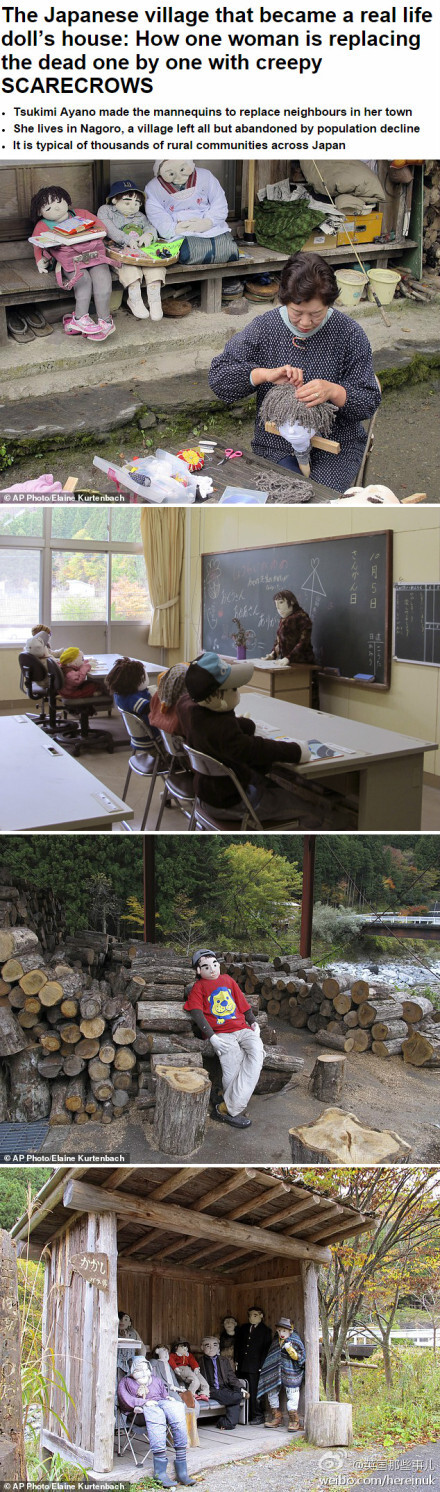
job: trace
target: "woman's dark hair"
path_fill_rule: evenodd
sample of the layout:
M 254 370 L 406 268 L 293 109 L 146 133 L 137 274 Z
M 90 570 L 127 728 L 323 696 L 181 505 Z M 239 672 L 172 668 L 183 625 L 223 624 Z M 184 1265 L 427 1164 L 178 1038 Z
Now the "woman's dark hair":
M 300 252 L 290 258 L 285 265 L 281 275 L 279 291 L 279 300 L 282 305 L 305 303 L 317 297 L 327 306 L 332 306 L 340 293 L 333 268 L 319 255 L 307 252 Z
M 273 597 L 274 601 L 285 599 L 290 605 L 298 605 L 297 599 L 293 592 L 289 589 L 285 589 L 277 592 Z
M 123 197 L 129 197 L 136 196 L 138 200 L 140 210 L 145 211 L 145 200 L 143 192 L 141 190 L 133 188 L 129 189 L 127 188 L 125 191 L 114 194 L 110 193 L 108 199 L 110 204 L 116 203 Z
M 68 207 L 72 206 L 70 194 L 64 189 L 56 186 L 48 186 L 40 189 L 32 198 L 30 206 L 30 216 L 34 226 L 44 214 L 44 204 L 50 201 L 65 201 Z
M 144 664 L 140 661 L 132 659 L 129 657 L 124 657 L 117 660 L 107 677 L 106 681 L 111 690 L 122 695 L 130 695 L 138 688 L 144 673 Z

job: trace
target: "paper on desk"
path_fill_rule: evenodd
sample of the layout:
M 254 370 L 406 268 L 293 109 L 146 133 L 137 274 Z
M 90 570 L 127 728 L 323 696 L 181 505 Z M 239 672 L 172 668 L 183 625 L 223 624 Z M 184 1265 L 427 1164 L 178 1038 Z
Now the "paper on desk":
M 310 760 L 314 760 L 343 758 L 358 755 L 355 750 L 319 740 L 311 737 L 306 743 L 310 751 Z M 264 721 L 255 721 L 256 733 L 274 741 L 287 742 L 293 742 L 297 739 L 273 727 L 269 727 Z

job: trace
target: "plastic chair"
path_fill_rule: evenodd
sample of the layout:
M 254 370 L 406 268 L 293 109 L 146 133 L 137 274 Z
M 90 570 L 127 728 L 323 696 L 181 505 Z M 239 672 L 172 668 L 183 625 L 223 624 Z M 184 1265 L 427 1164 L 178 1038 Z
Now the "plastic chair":
M 375 437 L 375 427 L 377 418 L 379 411 L 379 406 L 366 424 L 367 439 L 359 469 L 355 479 L 352 485 L 355 486 L 365 485 L 365 480 L 368 463 L 373 449 Z M 381 395 L 381 386 L 379 380 L 375 374 L 375 383 Z
M 165 776 L 160 809 L 155 827 L 156 831 L 160 829 L 164 810 L 168 802 L 177 804 L 187 818 L 191 820 L 194 803 L 194 782 L 193 775 L 188 772 L 186 760 L 184 755 L 182 738 L 161 730 L 160 733 L 164 747 L 170 760 L 168 769 Z
M 165 775 L 168 769 L 169 761 L 168 755 L 161 739 L 153 733 L 147 722 L 139 718 L 134 713 L 124 710 L 118 706 L 119 712 L 124 722 L 133 752 L 129 760 L 128 769 L 121 800 L 125 801 L 132 772 L 140 776 L 147 776 L 151 778 L 149 791 L 141 825 L 141 832 L 145 828 L 157 777 Z M 144 759 L 147 751 L 147 760 Z
M 62 671 L 57 661 L 49 657 L 46 666 L 31 653 L 24 651 L 19 654 L 19 662 L 21 671 L 20 682 L 20 689 L 27 694 L 29 699 L 41 703 L 41 711 L 37 714 L 29 714 L 29 718 L 38 725 L 49 735 L 60 743 L 66 745 L 78 737 L 78 725 L 67 720 L 66 706 L 58 700 L 59 691 L 64 681 Z M 46 703 L 48 707 L 47 713 L 45 707 Z

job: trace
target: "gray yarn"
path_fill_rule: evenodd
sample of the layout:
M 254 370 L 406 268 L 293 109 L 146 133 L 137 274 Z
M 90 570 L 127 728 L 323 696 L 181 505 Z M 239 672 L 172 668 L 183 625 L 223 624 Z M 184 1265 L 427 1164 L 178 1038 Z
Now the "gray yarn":
M 314 489 L 312 482 L 297 478 L 293 474 L 290 478 L 285 474 L 278 476 L 271 474 L 266 477 L 263 473 L 255 478 L 255 487 L 259 490 L 268 491 L 267 504 L 287 504 L 292 505 L 310 501 L 313 496 Z
M 268 421 L 275 423 L 279 427 L 287 423 L 292 424 L 298 422 L 305 430 L 312 430 L 327 439 L 330 435 L 334 420 L 338 411 L 335 405 L 327 401 L 312 407 L 308 407 L 298 400 L 294 389 L 290 384 L 271 387 L 263 399 L 259 413 L 260 420 L 264 423 Z

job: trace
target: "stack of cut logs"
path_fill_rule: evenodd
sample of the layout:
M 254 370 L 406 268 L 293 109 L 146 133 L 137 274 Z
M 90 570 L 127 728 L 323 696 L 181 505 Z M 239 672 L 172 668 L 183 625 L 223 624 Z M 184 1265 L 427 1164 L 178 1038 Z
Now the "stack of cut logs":
M 217 1089 L 220 1082 L 220 1066 L 210 1042 L 201 1042 L 183 1005 L 194 976 L 183 956 L 170 950 L 137 945 L 131 963 L 107 957 L 105 978 L 97 978 L 94 971 L 102 962 L 108 942 L 105 934 L 79 934 L 75 969 L 57 949 L 51 959 L 44 955 L 34 930 L 16 925 L 0 930 L 0 1053 L 9 1065 L 0 1069 L 0 1119 L 32 1121 L 49 1116 L 51 1125 L 86 1124 L 90 1119 L 108 1123 L 122 1113 L 131 1100 L 139 1109 L 155 1109 L 163 1067 L 174 1070 L 176 1091 L 191 1087 L 201 1069 Z M 293 1028 L 313 1033 L 318 1044 L 344 1053 L 369 1051 L 385 1059 L 400 1053 L 408 1064 L 440 1068 L 440 1015 L 426 996 L 396 994 L 390 986 L 356 980 L 346 989 L 330 972 L 319 970 L 300 956 L 275 958 L 226 952 L 220 966 L 241 986 L 259 1022 L 266 1053 L 256 1093 L 279 1092 L 305 1066 L 302 1057 L 282 1051 L 271 1018 L 287 1018 Z
M 88 948 L 93 959 L 102 957 L 102 935 L 94 935 L 81 934 L 82 956 L 74 969 L 56 954 L 51 962 L 46 961 L 35 933 L 26 927 L 16 927 L 0 931 L 0 1053 L 9 1060 L 9 1085 L 4 1074 L 0 1083 L 0 1118 L 31 1120 L 49 1116 L 52 1125 L 85 1124 L 91 1119 L 109 1124 L 133 1100 L 139 1108 L 155 1108 L 157 1089 L 157 1069 L 164 1061 L 176 1068 L 200 1068 L 213 1065 L 215 1078 L 217 1059 L 209 1042 L 202 1043 L 194 1033 L 190 1017 L 183 1009 L 186 988 L 194 981 L 190 967 L 170 950 L 151 950 L 141 944 L 130 967 L 117 961 L 116 969 L 108 968 L 106 979 L 98 979 L 80 965 L 89 963 Z M 277 1034 L 269 1028 L 267 1013 L 258 1013 L 268 1047 L 259 1092 L 278 1091 L 303 1067 L 302 1059 L 274 1049 Z M 258 1011 L 258 995 L 250 1003 Z
M 7 929 L 16 925 L 25 925 L 37 934 L 42 946 L 49 953 L 55 949 L 63 934 L 65 915 L 63 908 L 50 888 L 38 888 L 20 877 L 19 884 L 10 885 L 11 874 L 7 867 L 0 869 L 0 928 Z
M 366 980 L 355 980 L 347 988 L 329 973 L 296 956 L 292 957 L 275 957 L 271 966 L 267 961 L 228 959 L 227 970 L 240 984 L 251 1005 L 256 995 L 269 1017 L 283 1017 L 296 1029 L 304 1028 L 313 1033 L 318 1043 L 347 1053 L 372 1050 L 375 1055 L 385 1058 L 401 1053 L 406 1063 L 417 1066 L 440 1067 L 440 1011 L 435 1010 L 429 998 L 412 992 L 407 995 L 395 992 L 392 986 L 376 982 L 370 985 Z
M 424 262 L 431 268 L 440 272 L 440 161 L 428 161 L 425 168 L 424 191 L 424 212 L 423 235 Z

